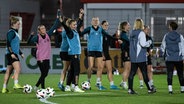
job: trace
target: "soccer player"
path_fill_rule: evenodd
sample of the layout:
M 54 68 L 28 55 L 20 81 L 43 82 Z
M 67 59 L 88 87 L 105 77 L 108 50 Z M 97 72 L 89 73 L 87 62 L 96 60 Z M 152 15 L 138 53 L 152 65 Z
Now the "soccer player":
M 148 91 L 148 93 L 155 93 L 156 91 L 155 89 L 150 87 L 148 83 L 149 81 L 147 71 L 147 63 L 146 65 L 147 57 L 146 55 L 147 51 L 147 47 L 149 47 L 151 45 L 152 41 L 150 40 L 146 41 L 146 36 L 144 32 L 143 33 L 144 25 L 143 20 L 141 19 L 136 19 L 134 23 L 134 28 L 130 36 L 130 57 L 131 65 L 131 69 L 128 80 L 128 93 L 131 94 L 136 94 L 136 93 L 133 89 L 133 80 L 138 68 L 140 68 L 141 71 L 144 79 L 144 81 L 147 87 Z
M 61 35 L 62 35 L 62 41 L 60 49 L 61 49 L 60 52 L 60 57 L 63 62 L 63 71 L 61 73 L 60 82 L 58 84 L 59 89 L 63 91 L 71 91 L 70 87 L 70 83 L 73 81 L 68 81 L 72 79 L 70 79 L 71 76 L 69 75 L 70 73 L 69 74 L 68 72 L 68 77 L 66 77 L 69 78 L 69 79 L 67 79 L 67 83 L 66 89 L 63 84 L 64 84 L 64 79 L 65 81 L 66 74 L 70 65 L 70 58 L 68 54 L 69 45 L 67 39 L 67 35 L 65 30 L 64 29 Z M 77 28 L 79 29 L 77 29 L 78 31 L 81 26 L 83 22 L 83 20 L 84 10 L 82 9 L 80 9 L 79 18 L 77 22 L 77 26 L 78 24 Z M 68 18 L 70 19 L 67 19 L 66 24 L 69 28 L 69 21 L 72 19 Z M 74 87 L 73 83 L 72 86 Z
M 153 43 L 150 45 L 151 46 L 147 48 L 147 68 L 149 81 L 149 85 L 152 87 L 154 87 L 153 80 L 152 64 L 151 58 L 152 56 Z M 144 27 L 143 31 L 145 32 L 146 36 L 146 40 L 148 41 L 149 40 L 154 41 L 152 39 L 149 35 L 150 29 L 150 27 L 146 25 L 144 25 Z M 140 70 L 139 68 L 137 72 L 139 77 L 140 83 L 140 88 L 143 88 L 143 78 Z
M 8 32 L 7 35 L 7 40 L 6 57 L 8 62 L 7 64 L 7 68 L 6 72 L 4 76 L 4 81 L 2 91 L 2 93 L 7 93 L 10 91 L 7 88 L 7 86 L 10 76 L 14 69 L 14 87 L 12 88 L 17 89 L 23 88 L 20 84 L 19 86 L 18 80 L 21 69 L 21 66 L 20 61 L 18 55 L 19 55 L 23 58 L 24 58 L 24 54 L 21 52 L 20 47 L 20 37 L 18 33 L 18 29 L 20 28 L 20 23 L 19 19 L 15 17 L 11 17 L 10 20 L 11 27 Z
M 59 21 L 59 16 L 57 16 L 57 18 L 54 24 L 48 32 L 46 32 L 46 29 L 44 25 L 39 25 L 38 28 L 38 34 L 36 35 L 31 35 L 28 39 L 28 44 L 32 43 L 36 43 L 37 50 L 36 55 L 37 63 L 39 67 L 41 73 L 40 77 L 34 87 L 35 92 L 38 88 L 41 83 L 41 88 L 44 89 L 45 89 L 45 78 L 47 77 L 50 67 L 50 62 L 51 46 L 50 37 L 53 33 L 53 32 L 57 27 L 60 22 Z
M 71 80 L 74 80 L 75 83 L 74 92 L 85 92 L 79 88 L 78 84 L 79 80 L 80 68 L 80 62 L 81 46 L 80 42 L 79 33 L 77 31 L 77 24 L 76 20 L 70 20 L 68 26 L 69 24 L 69 27 L 67 26 L 66 25 L 60 17 L 60 21 L 61 21 L 64 28 L 66 32 L 67 37 L 67 41 L 69 45 L 68 54 L 70 58 L 70 63 L 71 61 L 70 67 L 71 67 L 68 73 L 70 73 L 72 77 Z
M 162 52 L 164 53 L 165 61 L 167 69 L 167 81 L 169 94 L 173 94 L 172 82 L 173 76 L 174 67 L 176 68 L 179 81 L 181 89 L 181 93 L 184 93 L 184 80 L 183 71 L 184 55 L 184 40 L 182 35 L 177 32 L 176 31 L 178 27 L 178 24 L 176 22 L 172 21 L 171 23 L 170 21 L 168 28 L 169 28 L 169 32 L 165 34 L 165 35 L 162 41 L 161 48 Z
M 81 32 L 81 35 L 83 35 L 87 33 L 88 33 L 87 45 L 88 57 L 88 68 L 87 72 L 88 76 L 88 82 L 90 82 L 92 71 L 92 69 L 94 64 L 94 60 L 96 57 L 96 60 L 95 60 L 97 64 L 97 77 L 96 86 L 97 86 L 99 90 L 105 90 L 106 88 L 102 86 L 101 80 L 103 67 L 102 64 L 102 59 L 103 61 L 102 54 L 103 49 L 102 47 L 103 39 L 103 35 L 110 35 L 104 31 L 99 25 L 99 18 L 97 17 L 93 17 L 91 22 L 92 26 L 90 26 L 86 28 L 85 28 L 83 32 Z
M 60 57 L 63 63 L 63 69 L 61 73 L 60 80 L 60 82 L 58 84 L 59 89 L 63 91 L 65 91 L 65 88 L 63 84 L 64 84 L 65 77 L 70 65 L 70 58 L 68 54 L 68 51 L 69 45 L 67 41 L 66 32 L 67 31 L 63 30 L 61 36 L 62 34 L 62 42 L 60 48 Z M 65 22 L 68 23 L 68 21 L 72 20 L 70 19 L 69 19 Z
M 105 67 L 106 67 L 107 71 L 107 76 L 110 83 L 110 89 L 118 90 L 119 88 L 115 85 L 114 84 L 112 72 L 112 62 L 111 58 L 109 54 L 109 49 L 110 41 L 112 38 L 107 37 L 109 36 L 103 36 L 103 57 L 102 66 Z M 109 23 L 105 20 L 103 21 L 102 21 L 101 25 L 104 30 L 107 31 L 108 29 Z
M 127 33 L 128 33 L 130 29 L 130 25 L 127 21 L 123 21 L 125 22 L 120 23 L 120 31 L 121 29 L 120 40 L 122 41 L 119 41 L 121 48 L 121 52 L 122 50 L 121 54 L 121 58 L 123 62 L 124 66 L 124 70 L 122 74 L 122 80 L 120 84 L 120 86 L 124 89 L 128 89 L 127 82 L 130 71 L 130 65 L 131 67 L 130 59 L 129 50 L 130 44 L 129 39 Z

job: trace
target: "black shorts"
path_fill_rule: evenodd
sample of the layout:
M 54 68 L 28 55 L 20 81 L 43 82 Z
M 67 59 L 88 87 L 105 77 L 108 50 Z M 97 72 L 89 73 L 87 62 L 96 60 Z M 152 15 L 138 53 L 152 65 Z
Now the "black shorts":
M 97 57 L 102 57 L 102 52 L 96 51 L 88 51 L 88 57 L 94 57 L 99 58 Z
M 147 65 L 152 65 L 152 63 L 151 56 L 147 56 Z
M 122 51 L 121 56 L 121 58 L 123 62 L 130 61 L 130 57 L 129 52 L 125 51 Z
M 60 52 L 60 57 L 62 61 L 70 61 L 70 56 L 69 58 L 68 52 Z
M 103 55 L 105 59 L 103 59 L 103 61 L 110 60 L 112 60 L 108 52 L 104 52 L 106 53 L 103 53 Z
M 15 55 L 17 59 L 12 58 L 11 55 L 12 54 L 6 54 L 7 61 L 7 65 L 12 65 L 12 63 L 16 62 L 14 61 L 19 61 L 19 58 L 17 54 L 13 54 Z

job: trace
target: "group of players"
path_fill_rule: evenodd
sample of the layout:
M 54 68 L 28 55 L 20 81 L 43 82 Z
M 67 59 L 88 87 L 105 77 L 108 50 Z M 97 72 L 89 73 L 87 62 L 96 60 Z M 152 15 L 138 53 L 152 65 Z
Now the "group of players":
M 84 34 L 88 34 L 87 45 L 87 52 L 88 62 L 87 77 L 88 82 L 91 82 L 92 69 L 94 65 L 94 59 L 97 65 L 97 71 L 96 86 L 99 90 L 103 90 L 107 89 L 102 85 L 102 71 L 105 66 L 107 69 L 107 73 L 108 79 L 110 83 L 110 89 L 118 90 L 119 88 L 114 84 L 112 72 L 112 65 L 111 58 L 109 54 L 109 43 L 111 39 L 119 42 L 121 50 L 121 54 L 124 66 L 124 70 L 122 76 L 122 81 L 119 85 L 125 89 L 128 89 L 128 94 L 137 94 L 133 88 L 133 80 L 138 68 L 142 74 L 144 81 L 149 93 L 155 93 L 156 90 L 153 84 L 151 66 L 152 46 L 153 42 L 149 35 L 149 26 L 145 26 L 142 19 L 136 19 L 134 23 L 133 29 L 130 35 L 130 38 L 128 38 L 128 33 L 130 29 L 130 24 L 126 21 L 120 23 L 120 38 L 115 38 L 107 33 L 108 27 L 108 21 L 103 20 L 100 27 L 99 17 L 93 17 L 91 23 L 92 25 L 86 28 L 82 32 L 81 29 L 83 22 L 83 17 L 84 13 L 83 9 L 80 9 L 79 18 L 77 21 L 69 18 L 63 19 L 59 12 L 57 18 L 51 29 L 47 33 L 44 25 L 38 25 L 38 34 L 29 36 L 28 43 L 36 43 L 37 50 L 36 55 L 37 63 L 41 72 L 41 75 L 34 87 L 34 90 L 38 90 L 39 84 L 44 90 L 45 86 L 45 79 L 48 74 L 50 66 L 50 58 L 51 50 L 50 37 L 59 24 L 63 25 L 64 30 L 62 32 L 62 41 L 60 51 L 60 57 L 63 62 L 64 66 L 58 86 L 62 91 L 85 92 L 79 88 L 80 61 L 81 47 L 80 40 L 80 36 L 83 36 Z M 182 71 L 184 55 L 184 50 L 182 46 L 184 42 L 183 36 L 175 31 L 178 26 L 176 22 L 171 22 L 169 25 L 170 32 L 165 35 L 161 46 L 161 50 L 162 50 L 166 59 L 168 88 L 171 95 L 173 93 L 172 86 L 172 74 L 175 66 L 177 70 L 179 78 L 181 89 L 181 93 L 184 93 L 184 80 Z M 14 68 L 14 88 L 22 88 L 22 86 L 18 84 L 18 79 L 21 68 L 19 59 L 18 55 L 24 56 L 20 49 L 20 41 L 19 36 L 17 31 L 20 25 L 20 22 L 17 18 L 13 17 L 11 19 L 11 28 L 7 34 L 7 46 L 6 57 L 8 61 L 7 70 L 4 77 L 4 81 L 2 91 L 2 93 L 7 93 L 8 91 L 7 87 L 8 81 Z M 66 78 L 66 85 L 64 88 L 64 82 Z M 148 77 L 148 72 L 151 73 L 151 76 Z

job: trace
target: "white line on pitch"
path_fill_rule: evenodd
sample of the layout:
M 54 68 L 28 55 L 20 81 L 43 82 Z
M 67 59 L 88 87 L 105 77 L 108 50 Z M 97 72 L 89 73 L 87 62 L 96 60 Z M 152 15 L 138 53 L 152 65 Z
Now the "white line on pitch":
M 59 94 L 54 96 L 54 97 L 63 96 L 67 96 L 80 95 L 97 95 L 101 94 L 99 95 L 104 94 L 109 94 L 111 92 L 95 92 L 93 93 L 77 93 L 63 94 Z M 51 102 L 47 100 L 49 98 L 44 98 L 46 99 L 39 99 L 39 101 L 44 103 L 47 104 L 56 104 L 58 103 Z
M 95 95 L 104 94 L 108 94 L 110 92 L 96 92 L 94 93 L 75 93 L 65 94 L 61 94 L 55 95 L 55 97 L 60 96 L 67 96 L 80 95 Z

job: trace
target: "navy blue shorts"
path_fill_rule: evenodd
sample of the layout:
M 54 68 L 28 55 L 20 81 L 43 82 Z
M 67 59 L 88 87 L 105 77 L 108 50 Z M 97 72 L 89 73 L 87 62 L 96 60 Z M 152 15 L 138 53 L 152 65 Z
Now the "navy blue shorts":
M 103 59 L 103 61 L 110 60 L 112 60 L 108 52 L 104 52 L 103 55 L 105 59 Z
M 12 63 L 16 62 L 14 61 L 19 61 L 19 58 L 17 54 L 13 54 L 15 55 L 17 59 L 12 58 L 11 55 L 12 54 L 6 54 L 7 61 L 7 65 L 12 65 Z
M 69 57 L 68 52 L 60 52 L 60 57 L 62 61 L 70 61 L 70 55 Z
M 121 56 L 121 58 L 123 62 L 130 61 L 130 57 L 129 52 L 125 51 L 122 51 Z
M 102 57 L 102 52 L 98 51 L 88 51 L 88 57 L 94 57 L 99 58 L 97 57 Z

